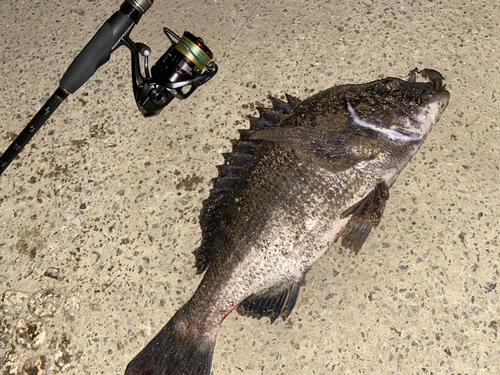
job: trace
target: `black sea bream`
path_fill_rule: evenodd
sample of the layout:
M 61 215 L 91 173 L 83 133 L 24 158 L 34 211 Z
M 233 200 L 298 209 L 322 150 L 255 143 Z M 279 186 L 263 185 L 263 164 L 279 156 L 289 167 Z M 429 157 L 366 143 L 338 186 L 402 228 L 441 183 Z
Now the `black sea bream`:
M 226 155 L 209 197 L 204 203 L 200 219 L 203 236 L 201 246 L 195 251 L 197 272 L 205 274 L 196 292 L 175 314 L 165 326 L 127 366 L 126 375 L 209 375 L 218 329 L 224 319 L 235 309 L 241 314 L 259 318 L 266 316 L 273 322 L 277 317 L 287 318 L 296 303 L 300 287 L 308 270 L 338 239 L 343 247 L 358 253 L 371 229 L 379 224 L 390 187 L 418 149 L 448 104 L 449 94 L 442 84 L 442 76 L 436 71 L 426 69 L 421 72 L 413 70 L 408 81 L 388 78 L 364 84 L 333 87 L 302 101 L 287 95 L 287 103 L 271 97 L 272 109 L 260 109 L 260 118 L 250 118 L 250 130 L 240 130 L 240 140 L 234 142 L 232 153 Z M 416 82 L 417 73 L 432 81 L 424 83 Z

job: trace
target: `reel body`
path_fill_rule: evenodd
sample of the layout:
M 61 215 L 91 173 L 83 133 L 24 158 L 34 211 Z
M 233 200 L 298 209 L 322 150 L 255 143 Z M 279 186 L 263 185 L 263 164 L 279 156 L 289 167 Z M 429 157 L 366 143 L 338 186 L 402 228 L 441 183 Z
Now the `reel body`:
M 165 27 L 164 32 L 172 43 L 168 50 L 162 55 L 149 72 L 149 57 L 151 52 L 148 46 L 141 43 L 135 43 L 128 37 L 123 40 L 124 44 L 129 48 L 132 54 L 132 72 L 134 95 L 139 109 L 144 116 L 148 117 L 156 115 L 175 98 L 186 99 L 200 86 L 207 82 L 217 73 L 218 67 L 212 60 L 213 55 L 209 48 L 204 44 L 203 40 L 186 31 L 181 38 Z M 144 57 L 144 64 L 145 76 L 140 72 L 139 54 Z M 186 93 L 182 90 L 190 86 Z

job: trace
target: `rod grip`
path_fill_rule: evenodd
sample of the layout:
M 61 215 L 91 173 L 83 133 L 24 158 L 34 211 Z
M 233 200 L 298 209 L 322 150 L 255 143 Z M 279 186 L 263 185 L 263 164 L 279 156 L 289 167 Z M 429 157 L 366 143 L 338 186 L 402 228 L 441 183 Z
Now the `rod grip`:
M 72 94 L 82 86 L 95 72 L 98 68 L 108 61 L 115 46 L 134 23 L 134 21 L 120 11 L 114 14 L 99 30 L 71 64 L 60 81 L 60 87 L 69 93 Z

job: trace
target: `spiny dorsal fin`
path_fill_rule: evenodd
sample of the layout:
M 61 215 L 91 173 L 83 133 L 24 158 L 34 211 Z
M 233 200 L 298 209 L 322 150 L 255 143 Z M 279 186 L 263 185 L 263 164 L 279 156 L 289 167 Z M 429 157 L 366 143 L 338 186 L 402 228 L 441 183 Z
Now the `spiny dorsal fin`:
M 352 215 L 345 227 L 340 235 L 342 238 L 341 245 L 353 251 L 357 254 L 367 238 L 370 232 L 372 227 L 377 227 L 381 220 L 389 194 L 389 189 L 385 182 L 381 182 L 364 198 L 343 213 L 341 217 L 347 217 Z
M 299 104 L 300 104 L 301 100 L 299 98 L 286 94 L 285 95 L 289 106 L 292 110 Z
M 269 96 L 269 100 L 271 101 L 273 109 L 277 111 L 281 112 L 284 114 L 288 114 L 291 110 L 292 109 L 289 103 L 285 103 L 285 102 L 279 99 Z
M 259 110 L 260 118 L 261 118 L 267 121 L 273 125 L 275 125 L 282 121 L 285 116 L 286 115 L 282 112 L 272 109 L 261 107 L 257 107 L 258 112 Z
M 258 108 L 260 117 L 249 117 L 250 125 L 250 129 L 239 130 L 240 135 L 240 139 L 232 141 L 232 152 L 223 154 L 224 158 L 224 164 L 217 167 L 219 172 L 219 176 L 213 179 L 213 188 L 210 192 L 210 196 L 204 201 L 200 216 L 200 223 L 202 231 L 202 241 L 200 247 L 194 251 L 196 259 L 195 267 L 197 268 L 197 273 L 201 273 L 205 271 L 210 261 L 210 256 L 215 238 L 215 230 L 221 221 L 220 214 L 227 203 L 228 196 L 245 172 L 254 155 L 258 150 L 262 140 L 251 138 L 255 131 L 275 126 L 301 101 L 297 98 L 287 95 L 288 104 L 278 99 L 270 97 L 272 108 Z
M 259 319 L 265 316 L 270 318 L 271 325 L 280 315 L 285 320 L 290 314 L 296 303 L 302 281 L 293 282 L 287 289 L 274 290 L 258 296 L 251 295 L 238 305 L 237 310 L 241 315 L 248 316 Z

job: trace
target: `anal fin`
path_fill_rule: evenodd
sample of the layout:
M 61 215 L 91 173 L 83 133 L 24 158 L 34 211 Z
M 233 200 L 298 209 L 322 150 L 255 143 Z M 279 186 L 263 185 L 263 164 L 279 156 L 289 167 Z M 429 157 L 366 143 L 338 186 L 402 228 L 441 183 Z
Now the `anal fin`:
M 296 303 L 302 281 L 297 281 L 290 285 L 287 289 L 278 291 L 274 290 L 260 295 L 251 295 L 242 302 L 241 302 L 237 308 L 238 313 L 242 315 L 260 319 L 265 316 L 270 318 L 271 325 L 280 315 L 285 320 L 290 314 Z
M 357 254 L 360 250 L 368 236 L 372 228 L 378 226 L 381 220 L 383 211 L 384 211 L 386 202 L 389 196 L 389 189 L 385 182 L 381 182 L 365 197 L 360 201 L 351 207 L 342 214 L 342 217 L 351 217 L 340 235 L 342 237 L 341 244 L 344 247 L 349 249 Z

